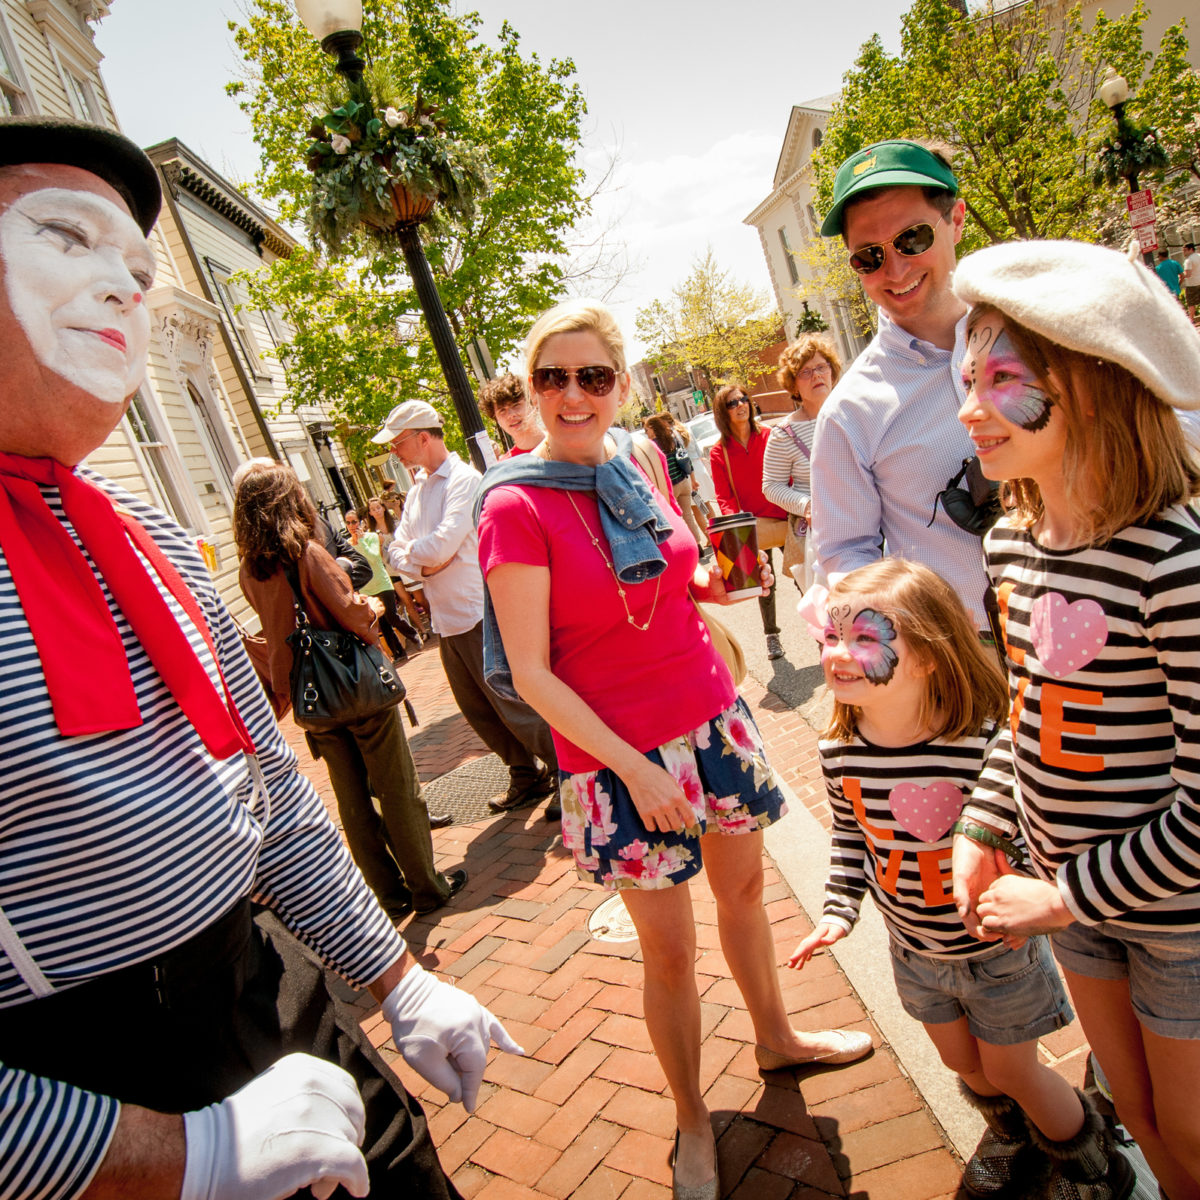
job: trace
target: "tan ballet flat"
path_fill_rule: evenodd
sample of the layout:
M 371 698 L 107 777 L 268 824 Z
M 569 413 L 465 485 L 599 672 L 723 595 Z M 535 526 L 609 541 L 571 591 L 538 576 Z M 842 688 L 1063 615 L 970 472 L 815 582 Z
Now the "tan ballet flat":
M 755 1046 L 755 1060 L 762 1071 L 782 1070 L 812 1064 L 841 1065 L 856 1061 L 866 1056 L 873 1049 L 870 1035 L 858 1031 L 840 1030 L 817 1031 L 812 1037 L 835 1037 L 841 1039 L 841 1047 L 800 1056 L 791 1056 L 780 1053 L 760 1044 Z
M 689 1186 L 680 1184 L 676 1181 L 674 1171 L 678 1153 L 679 1137 L 679 1130 L 677 1129 L 669 1161 L 672 1171 L 672 1194 L 673 1200 L 719 1200 L 719 1168 L 712 1179 L 702 1184 Z

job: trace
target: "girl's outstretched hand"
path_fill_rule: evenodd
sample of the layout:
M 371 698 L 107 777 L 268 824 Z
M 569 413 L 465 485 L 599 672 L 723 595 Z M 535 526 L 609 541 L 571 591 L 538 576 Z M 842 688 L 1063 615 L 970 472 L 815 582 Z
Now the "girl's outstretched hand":
M 814 931 L 800 942 L 787 961 L 787 965 L 794 969 L 800 969 L 807 963 L 814 953 L 823 948 L 831 946 L 845 936 L 847 931 L 841 925 L 821 921 Z

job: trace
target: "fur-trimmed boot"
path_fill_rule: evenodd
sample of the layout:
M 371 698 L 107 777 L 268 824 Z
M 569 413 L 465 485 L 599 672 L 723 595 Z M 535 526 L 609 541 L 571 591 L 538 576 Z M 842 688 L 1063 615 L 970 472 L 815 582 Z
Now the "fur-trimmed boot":
M 1132 1165 L 1119 1151 L 1110 1128 L 1090 1098 L 1076 1088 L 1084 1110 L 1084 1124 L 1074 1137 L 1061 1141 L 1048 1140 L 1035 1126 L 1030 1129 L 1035 1146 L 1047 1155 L 1053 1166 L 1048 1196 L 1055 1200 L 1125 1200 L 1133 1191 L 1136 1181 Z
M 1030 1128 L 1023 1111 L 1016 1101 L 1005 1095 L 990 1097 L 977 1094 L 960 1077 L 959 1084 L 961 1094 L 968 1104 L 982 1115 L 988 1127 L 964 1169 L 962 1183 L 964 1190 L 974 1197 L 996 1200 L 1026 1200 L 1041 1193 L 1050 1175 L 1049 1160 L 1032 1144 Z

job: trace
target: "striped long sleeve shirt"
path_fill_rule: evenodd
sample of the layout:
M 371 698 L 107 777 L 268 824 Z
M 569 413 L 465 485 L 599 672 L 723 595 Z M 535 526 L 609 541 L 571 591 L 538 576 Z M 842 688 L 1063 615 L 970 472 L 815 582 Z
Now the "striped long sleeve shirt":
M 1174 507 L 1147 524 L 1124 529 L 1106 544 L 1063 551 L 1044 550 L 1029 533 L 1003 520 L 985 539 L 989 573 L 996 587 L 1005 635 L 1013 707 L 1010 726 L 994 751 L 967 808 L 968 815 L 1023 834 L 1039 877 L 1055 883 L 1067 907 L 1084 924 L 1108 920 L 1130 929 L 1200 930 L 1200 510 L 1193 505 Z
M 819 751 L 833 815 L 831 862 L 822 919 L 850 930 L 858 918 L 862 896 L 870 890 L 893 940 L 904 948 L 933 957 L 968 957 L 994 953 L 994 946 L 969 936 L 953 903 L 951 871 L 952 829 L 1001 730 L 990 725 L 980 735 L 949 741 L 940 738 L 913 746 L 882 748 L 856 737 L 848 742 L 821 740 Z
M 403 950 L 403 943 L 362 881 L 315 791 L 299 772 L 207 570 L 184 530 L 125 491 L 83 471 L 143 524 L 188 584 L 206 618 L 233 698 L 255 743 L 270 804 L 251 807 L 252 779 L 244 755 L 218 762 L 207 753 L 101 580 L 102 591 L 124 643 L 144 724 L 134 729 L 67 738 L 58 732 L 36 649 L 5 559 L 0 554 L 0 708 L 5 756 L 0 793 L 0 912 L 53 990 L 64 990 L 179 946 L 248 895 L 268 906 L 333 968 L 358 986 L 378 976 Z M 0 1200 L 66 1200 L 84 1190 L 107 1150 L 120 1109 L 116 1100 L 0 1064 Z M 33 993 L 8 953 L 0 948 L 0 1020 L 18 1022 Z M 200 634 L 161 583 L 162 594 L 218 688 L 215 664 Z M 42 491 L 54 514 L 74 538 L 54 487 Z M 80 663 L 78 686 L 88 688 L 87 663 Z

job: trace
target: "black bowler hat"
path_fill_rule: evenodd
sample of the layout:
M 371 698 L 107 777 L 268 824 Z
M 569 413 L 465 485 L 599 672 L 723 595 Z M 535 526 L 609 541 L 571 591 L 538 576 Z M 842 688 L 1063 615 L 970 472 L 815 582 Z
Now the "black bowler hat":
M 148 235 L 158 217 L 162 202 L 161 187 L 156 169 L 142 150 L 126 137 L 104 127 L 56 117 L 22 117 L 0 118 L 0 167 L 34 163 L 64 164 L 84 169 L 104 180 L 122 196 L 142 231 Z

